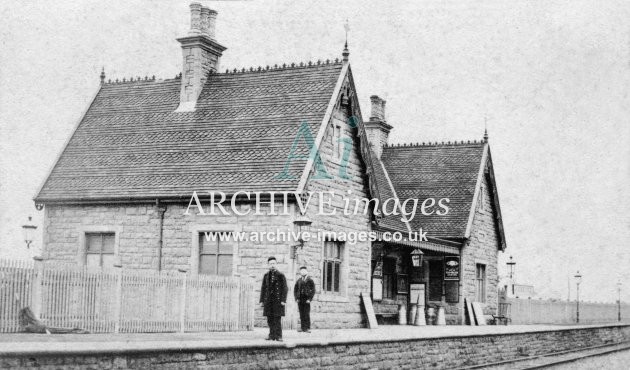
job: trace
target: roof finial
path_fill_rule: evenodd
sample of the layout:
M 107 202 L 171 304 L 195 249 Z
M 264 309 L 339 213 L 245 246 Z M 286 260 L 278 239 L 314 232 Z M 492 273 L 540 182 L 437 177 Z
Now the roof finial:
M 484 119 L 484 134 L 483 138 L 485 143 L 487 143 L 489 138 L 487 128 L 487 116 L 485 116 Z
M 102 84 L 106 83 L 105 82 L 106 74 L 105 76 L 104 67 L 103 65 L 102 70 L 100 76 L 101 85 Z
M 345 43 L 343 53 L 342 52 L 343 60 L 344 64 L 348 62 L 349 60 L 348 40 L 349 23 L 347 18 L 344 25 L 345 33 Z

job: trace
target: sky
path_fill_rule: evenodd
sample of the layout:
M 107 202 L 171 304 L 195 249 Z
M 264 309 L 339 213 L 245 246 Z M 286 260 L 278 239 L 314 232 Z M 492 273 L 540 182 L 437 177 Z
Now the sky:
M 630 302 L 630 191 L 630 21 L 630 1 L 484 0 L 471 2 L 451 1 L 254 1 L 201 1 L 218 12 L 217 38 L 227 49 L 222 56 L 221 69 L 340 58 L 345 37 L 344 24 L 348 19 L 350 60 L 364 118 L 369 115 L 369 96 L 375 94 L 387 99 L 387 120 L 393 127 L 389 143 L 481 139 L 487 125 L 508 248 L 500 257 L 500 274 L 506 274 L 506 258 L 514 256 L 517 282 L 533 285 L 540 296 L 566 299 L 570 285 L 572 299 L 576 296 L 573 276 L 578 269 L 582 275 L 581 299 L 613 302 L 617 297 L 616 282 L 623 281 L 622 299 Z M 189 2 L 180 0 L 138 1 L 4 1 L 0 2 L 0 44 L 0 258 L 31 258 L 41 247 L 43 213 L 35 210 L 32 199 L 98 87 L 102 66 L 108 78 L 154 75 L 159 78 L 172 78 L 181 71 L 181 50 L 176 38 L 185 35 L 189 27 Z M 39 234 L 32 249 L 26 250 L 21 228 L 31 214 Z

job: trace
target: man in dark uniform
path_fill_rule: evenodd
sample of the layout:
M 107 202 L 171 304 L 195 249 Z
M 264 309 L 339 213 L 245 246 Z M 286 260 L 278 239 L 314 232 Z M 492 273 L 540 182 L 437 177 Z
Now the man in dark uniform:
M 277 262 L 276 257 L 269 257 L 268 260 L 269 271 L 264 275 L 261 288 L 260 303 L 263 308 L 263 315 L 267 317 L 267 320 L 270 331 L 269 336 L 265 339 L 270 340 L 282 341 L 282 334 L 281 317 L 285 315 L 285 308 L 288 289 L 285 276 L 276 268 Z
M 300 269 L 300 276 L 296 282 L 294 288 L 294 295 L 297 302 L 300 315 L 301 331 L 306 333 L 310 333 L 310 305 L 315 293 L 315 285 L 313 280 L 308 275 L 308 271 L 306 266 L 302 266 Z

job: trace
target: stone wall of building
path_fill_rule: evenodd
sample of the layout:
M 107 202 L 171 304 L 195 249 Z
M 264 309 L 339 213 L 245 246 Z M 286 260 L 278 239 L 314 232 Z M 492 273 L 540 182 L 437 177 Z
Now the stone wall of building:
M 348 116 L 343 108 L 335 110 L 331 122 L 328 124 L 319 153 L 331 179 L 309 179 L 305 190 L 315 192 L 334 192 L 335 196 L 331 200 L 332 207 L 324 206 L 327 212 L 335 211 L 334 215 L 320 215 L 320 198 L 315 198 L 309 207 L 307 213 L 313 222 L 311 229 L 312 233 L 333 232 L 340 236 L 340 232 L 363 232 L 367 234 L 370 230 L 370 215 L 361 213 L 344 215 L 344 202 L 341 195 L 350 200 L 350 205 L 354 205 L 354 200 L 369 198 L 364 165 L 360 156 L 360 146 L 356 131 L 347 122 Z M 322 287 L 324 247 L 324 240 L 315 240 L 307 243 L 298 255 L 298 262 L 307 266 L 316 284 L 317 295 L 311 307 L 311 317 L 314 327 L 359 327 L 363 325 L 360 302 L 360 293 L 370 294 L 370 241 L 343 242 L 343 264 L 340 293 L 328 293 L 323 291 Z M 348 144 L 337 141 L 344 138 L 353 140 L 347 161 L 343 159 L 344 150 Z M 341 166 L 345 167 L 347 176 L 340 176 Z
M 72 368 L 127 369 L 179 369 L 190 368 L 221 369 L 230 368 L 257 369 L 261 368 L 278 369 L 331 368 L 384 369 L 400 368 L 417 369 L 423 368 L 442 369 L 461 368 L 517 360 L 569 350 L 620 343 L 630 340 L 630 326 L 617 326 L 567 329 L 520 333 L 421 339 L 365 341 L 358 340 L 332 343 L 247 345 L 230 347 L 187 350 L 180 347 L 174 348 L 157 347 L 153 350 L 130 350 L 123 353 L 113 353 L 106 349 L 106 343 L 99 352 L 81 352 L 56 354 L 49 351 L 24 355 L 4 354 L 0 359 L 0 368 L 47 369 Z M 518 363 L 503 363 L 503 365 L 517 365 Z
M 464 298 L 475 302 L 475 288 L 476 264 L 485 264 L 486 272 L 486 301 L 484 307 L 484 314 L 489 315 L 496 312 L 498 301 L 498 268 L 497 270 L 499 247 L 500 243 L 493 198 L 491 193 L 488 179 L 484 175 L 482 186 L 482 194 L 479 198 L 477 203 L 471 231 L 470 239 L 462 250 L 461 259 L 462 272 L 461 289 L 462 305 Z M 460 316 L 463 322 L 463 309 Z
M 62 206 L 46 205 L 44 257 L 49 262 L 85 263 L 85 243 L 81 236 L 88 232 L 116 232 L 116 253 L 124 268 L 139 269 L 158 269 L 159 215 L 157 208 L 152 205 L 68 205 Z M 191 207 L 188 215 L 185 214 L 189 204 L 161 204 L 165 209 L 163 223 L 163 239 L 161 265 L 163 270 L 172 270 L 183 269 L 194 273 L 195 262 L 192 256 L 194 240 L 200 232 L 225 231 L 241 232 L 248 237 L 251 232 L 262 232 L 293 231 L 293 214 L 269 216 L 269 206 L 262 206 L 261 211 L 265 216 L 251 214 L 244 216 L 236 215 L 227 207 L 228 215 L 199 215 L 195 207 Z M 261 239 L 256 241 L 249 240 L 237 242 L 234 248 L 234 273 L 256 277 L 257 297 L 262 277 L 267 270 L 267 258 L 272 255 L 277 257 L 279 270 L 284 272 L 291 281 L 295 271 L 294 261 L 289 258 L 290 241 Z M 265 322 L 259 307 L 256 313 L 256 322 L 260 325 Z M 200 193 L 200 202 L 206 207 L 209 203 L 209 197 Z M 249 205 L 241 205 L 240 213 L 244 213 Z M 276 205 L 276 212 L 280 213 L 280 205 Z
M 227 206 L 228 215 L 200 215 L 193 205 L 189 215 L 185 215 L 187 204 L 160 204 L 166 208 L 163 217 L 163 241 L 160 260 L 158 252 L 160 224 L 160 214 L 156 205 L 148 204 L 74 205 L 46 205 L 44 258 L 51 261 L 85 264 L 85 247 L 84 236 L 86 232 L 116 232 L 116 252 L 124 268 L 143 269 L 158 269 L 159 264 L 163 270 L 183 269 L 194 272 L 197 253 L 193 247 L 200 231 L 224 231 L 243 232 L 246 236 L 251 232 L 275 232 L 279 230 L 289 233 L 294 231 L 295 206 L 291 205 L 289 215 L 269 215 L 269 205 L 262 206 L 262 215 L 237 215 Z M 352 243 L 347 240 L 343 245 L 342 289 L 339 293 L 325 294 L 322 290 L 323 246 L 325 241 L 315 239 L 307 242 L 304 248 L 298 251 L 296 260 L 291 258 L 291 246 L 297 242 L 288 240 L 264 240 L 239 242 L 234 251 L 234 269 L 236 273 L 255 276 L 258 288 L 267 269 L 267 257 L 273 255 L 278 259 L 278 268 L 286 274 L 289 290 L 285 327 L 293 327 L 297 321 L 297 309 L 292 296 L 292 289 L 300 265 L 307 265 L 318 289 L 312 307 L 312 327 L 358 327 L 362 325 L 359 292 L 369 293 L 370 241 Z M 370 216 L 362 213 L 355 215 L 343 215 L 344 203 L 340 195 L 353 199 L 367 198 L 365 171 L 359 155 L 359 145 L 355 130 L 347 124 L 347 113 L 337 108 L 326 130 L 320 153 L 331 179 L 310 179 L 305 190 L 317 193 L 333 191 L 336 195 L 331 201 L 336 215 L 319 215 L 319 195 L 314 196 L 307 213 L 313 222 L 311 229 L 314 238 L 318 231 L 343 232 L 370 231 Z M 342 160 L 345 144 L 336 141 L 343 137 L 354 138 L 347 163 Z M 205 208 L 209 205 L 209 194 L 199 193 L 199 200 Z M 261 310 L 257 308 L 256 325 L 265 325 Z M 348 179 L 339 177 L 341 165 L 346 169 Z M 250 205 L 241 204 L 241 213 Z M 277 204 L 276 212 L 281 214 L 281 205 Z M 326 206 L 325 212 L 332 211 Z

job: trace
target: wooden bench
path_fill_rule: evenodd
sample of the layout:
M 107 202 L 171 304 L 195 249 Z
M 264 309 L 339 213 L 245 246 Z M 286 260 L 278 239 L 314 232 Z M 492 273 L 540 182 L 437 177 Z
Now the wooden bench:
M 397 319 L 398 315 L 398 304 L 386 304 L 378 303 L 374 305 L 374 309 L 375 315 L 379 324 L 383 324 L 385 320 L 389 321 L 391 319 Z

